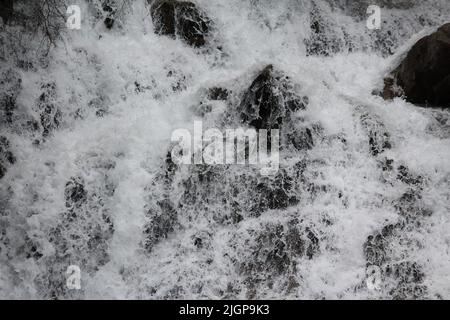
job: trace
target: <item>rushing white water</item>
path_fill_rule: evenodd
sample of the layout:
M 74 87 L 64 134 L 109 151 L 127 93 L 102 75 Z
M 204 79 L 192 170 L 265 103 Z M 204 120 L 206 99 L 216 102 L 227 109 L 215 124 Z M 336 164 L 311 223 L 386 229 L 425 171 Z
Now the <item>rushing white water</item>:
M 11 142 L 16 161 L 1 181 L 0 194 L 0 298 L 254 298 L 413 298 L 413 294 L 405 288 L 405 296 L 395 294 L 399 289 L 386 275 L 380 290 L 370 290 L 366 284 L 367 257 L 364 250 L 368 237 L 399 221 L 400 215 L 395 203 L 411 188 L 420 193 L 419 206 L 431 212 L 415 225 L 400 230 L 388 240 L 388 262 L 393 263 L 417 263 L 425 276 L 418 282 L 426 288 L 420 298 L 450 298 L 450 114 L 446 111 L 419 108 L 398 98 L 388 102 L 371 92 L 382 87 L 384 77 L 416 41 L 449 20 L 450 4 L 446 0 L 424 1 L 409 9 L 382 9 L 383 24 L 378 32 L 366 29 L 365 16 L 359 17 L 338 1 L 290 0 L 195 0 L 196 5 L 213 20 L 213 31 L 206 49 L 193 49 L 181 41 L 154 34 L 148 7 L 144 0 L 136 0 L 127 5 L 112 31 L 92 16 L 87 5 L 81 8 L 86 14 L 81 30 L 65 32 L 64 41 L 50 52 L 48 67 L 19 72 L 23 84 L 16 103 L 23 112 L 38 118 L 37 101 L 43 91 L 42 83 L 56 83 L 56 93 L 52 99 L 62 112 L 62 123 L 43 143 L 32 143 L 38 136 L 4 125 L 0 130 Z M 314 148 L 280 159 L 287 173 L 300 187 L 294 191 L 297 203 L 281 208 L 267 208 L 258 214 L 242 213 L 242 220 L 234 223 L 224 221 L 232 212 L 227 203 L 234 188 L 244 206 L 251 201 L 255 172 L 246 167 L 218 168 L 210 184 L 198 180 L 201 175 L 195 168 L 181 168 L 167 192 L 161 178 L 172 132 L 176 128 L 191 129 L 206 88 L 221 86 L 232 90 L 232 101 L 238 101 L 258 73 L 269 64 L 287 74 L 309 100 L 309 105 L 298 117 L 297 124 L 321 127 L 314 134 Z M 157 203 L 165 192 L 173 203 L 181 204 L 176 210 L 177 220 L 167 235 L 155 243 L 151 250 L 146 249 L 146 227 L 159 213 Z M 310 55 L 305 40 L 311 38 L 311 11 L 319 13 L 326 43 L 339 43 L 339 52 L 328 51 L 328 55 Z M 72 217 L 67 215 L 64 190 L 72 177 L 82 179 L 88 204 Z M 371 155 L 367 131 L 388 132 L 392 147 L 380 155 Z M 82 273 L 81 290 L 66 290 L 65 272 L 68 265 L 78 265 Z M 213 112 L 203 120 L 212 127 L 234 107 L 214 100 Z M 308 161 L 304 179 L 324 190 L 316 191 L 306 188 L 291 169 L 298 161 Z M 421 179 L 420 187 L 411 187 L 396 176 L 401 164 Z M 288 237 L 293 232 L 314 253 L 296 254 L 289 248 Z M 382 164 L 385 158 L 394 160 L 394 172 L 383 171 Z M 281 240 L 287 249 L 271 252 Z M 229 181 L 239 176 L 247 178 L 237 184 Z

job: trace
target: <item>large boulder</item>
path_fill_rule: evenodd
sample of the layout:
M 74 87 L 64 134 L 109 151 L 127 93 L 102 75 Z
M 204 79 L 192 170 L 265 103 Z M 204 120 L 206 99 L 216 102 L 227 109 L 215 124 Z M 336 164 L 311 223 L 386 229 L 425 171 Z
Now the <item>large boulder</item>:
M 450 108 L 450 22 L 439 28 L 436 32 L 419 40 L 408 53 L 406 57 L 401 63 L 385 81 L 385 86 L 383 94 L 384 98 L 388 99 L 395 96 L 404 95 L 409 102 L 420 105 L 435 106 Z
M 157 0 L 152 3 L 150 10 L 154 26 L 155 32 L 160 35 L 166 35 L 174 38 L 179 37 L 192 47 L 200 47 L 205 45 L 207 36 L 209 32 L 211 23 L 208 17 L 203 13 L 199 11 L 195 4 L 186 1 L 164 0 Z

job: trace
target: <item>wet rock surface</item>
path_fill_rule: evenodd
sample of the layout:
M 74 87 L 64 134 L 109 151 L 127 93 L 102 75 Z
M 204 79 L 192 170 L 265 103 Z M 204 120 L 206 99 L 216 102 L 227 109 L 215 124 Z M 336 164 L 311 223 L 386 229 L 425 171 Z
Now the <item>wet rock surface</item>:
M 450 107 L 450 63 L 448 58 L 450 55 L 450 24 L 445 24 L 439 28 L 436 32 L 419 40 L 409 51 L 406 57 L 397 68 L 393 72 L 390 79 L 386 79 L 386 85 L 384 89 L 384 97 L 388 99 L 394 96 L 404 95 L 407 101 L 423 106 L 435 106 L 445 108 Z
M 293 86 L 288 77 L 284 76 L 280 71 L 274 69 L 273 65 L 269 65 L 260 72 L 250 86 L 245 92 L 239 107 L 241 111 L 241 117 L 242 121 L 257 129 L 280 129 L 284 121 L 288 123 L 291 113 L 300 110 L 305 109 L 308 103 L 307 97 L 297 97 L 293 91 Z
M 104 0 L 102 4 L 102 8 L 106 16 L 104 20 L 104 23 L 107 29 L 112 29 L 114 25 L 115 21 L 115 15 L 117 12 L 118 7 L 116 2 L 114 1 L 116 0 Z
M 9 19 L 10 19 L 14 12 L 13 9 L 14 9 L 13 4 L 13 0 L 6 0 L 4 1 L 3 1 L 1 6 L 0 9 L 0 16 L 3 20 L 3 23 L 7 24 Z
M 296 289 L 299 285 L 296 280 L 297 265 L 302 259 L 311 260 L 318 254 L 320 245 L 318 237 L 308 226 L 304 226 L 301 221 L 294 219 L 289 221 L 286 225 L 280 224 L 268 224 L 264 226 L 262 230 L 246 230 L 250 233 L 255 233 L 252 240 L 248 245 L 250 254 L 239 267 L 239 272 L 244 278 L 243 282 L 246 287 L 246 298 L 253 299 L 261 295 L 262 292 L 272 289 L 278 290 L 277 286 L 281 286 L 283 290 L 288 293 Z
M 244 93 L 240 103 L 236 111 L 239 113 L 240 121 L 257 130 L 265 129 L 267 130 L 276 129 L 280 130 L 280 138 L 283 145 L 292 146 L 298 150 L 307 150 L 312 148 L 314 144 L 314 134 L 319 128 L 315 126 L 308 127 L 307 125 L 294 125 L 292 119 L 296 113 L 303 111 L 307 108 L 309 101 L 308 97 L 299 95 L 299 91 L 298 86 L 290 80 L 289 76 L 278 70 L 271 65 L 268 65 L 258 74 L 249 87 Z
M 188 45 L 195 47 L 201 47 L 205 45 L 208 34 L 211 27 L 211 21 L 198 9 L 194 3 L 185 1 L 167 0 L 155 0 L 151 5 L 151 14 L 155 30 L 155 33 L 172 37 L 179 37 L 185 41 Z
M 19 74 L 12 69 L 7 69 L 2 72 L 0 76 L 0 124 L 5 123 L 11 124 L 14 119 L 14 114 L 17 108 L 17 98 L 22 88 L 22 80 Z
M 397 181 L 406 186 L 406 192 L 392 202 L 393 208 L 398 215 L 399 219 L 397 223 L 387 225 L 378 232 L 368 237 L 363 247 L 369 271 L 375 266 L 380 273 L 377 279 L 380 283 L 380 288 L 393 299 L 424 299 L 429 295 L 425 280 L 424 266 L 414 260 L 414 251 L 420 249 L 421 243 L 413 238 L 415 232 L 424 232 L 427 220 L 434 212 L 423 202 L 422 193 L 427 184 L 423 177 L 414 175 L 405 165 L 399 165 L 395 170 L 391 159 L 388 166 L 382 169 L 391 173 L 390 178 L 387 182 Z
M 360 116 L 360 120 L 363 127 L 366 131 L 368 136 L 368 144 L 370 149 L 370 153 L 374 156 L 378 155 L 389 149 L 391 149 L 392 145 L 390 141 L 390 136 L 383 123 L 377 116 L 369 113 L 363 110 Z
M 343 50 L 350 43 L 345 43 L 349 41 L 349 39 L 345 39 L 345 34 L 336 32 L 335 24 L 333 26 L 334 21 L 330 21 L 327 17 L 323 15 L 315 2 L 313 4 L 310 14 L 310 26 L 311 34 L 309 38 L 305 40 L 307 55 L 312 55 L 329 56 L 337 53 Z M 342 35 L 344 35 L 344 39 L 342 39 Z
M 336 188 L 321 181 L 321 168 L 326 165 L 324 161 L 309 158 L 306 153 L 315 147 L 313 139 L 323 134 L 320 129 L 306 126 L 303 117 L 296 117 L 307 109 L 308 98 L 301 94 L 301 89 L 281 71 L 269 65 L 255 75 L 249 86 L 239 93 L 229 90 L 215 89 L 206 91 L 206 98 L 213 101 L 224 99 L 229 108 L 214 123 L 220 127 L 244 125 L 257 130 L 280 129 L 283 137 L 282 148 L 283 155 L 297 160 L 280 167 L 273 175 L 262 176 L 259 169 L 250 165 L 213 165 L 201 164 L 189 166 L 174 163 L 169 151 L 152 185 L 148 188 L 147 222 L 143 232 L 142 246 L 152 255 L 178 234 L 186 232 L 192 245 L 190 249 L 205 255 L 200 265 L 213 266 L 217 259 L 209 250 L 215 237 L 214 230 L 229 229 L 228 246 L 237 249 L 219 258 L 237 266 L 237 281 L 231 282 L 220 292 L 225 297 L 236 297 L 236 287 L 245 286 L 245 297 L 251 299 L 267 297 L 270 290 L 287 295 L 294 295 L 301 282 L 301 273 L 297 268 L 298 264 L 315 258 L 320 251 L 320 233 L 332 223 L 321 221 L 318 227 L 305 221 L 300 221 L 293 213 L 287 218 L 285 212 L 295 211 L 301 203 L 311 203 L 329 194 L 344 201 L 345 196 Z M 187 293 L 174 288 L 168 292 L 154 293 L 172 297 L 181 297 Z M 198 225 L 207 225 L 208 234 L 191 234 L 191 229 Z M 285 223 L 271 221 L 279 215 L 288 219 Z M 258 225 L 255 229 L 248 227 L 249 223 Z
M 110 210 L 107 205 L 108 199 L 114 195 L 115 187 L 109 180 L 108 175 L 115 166 L 114 162 L 94 155 L 85 165 L 92 170 L 91 174 L 95 175 L 96 179 L 88 183 L 80 176 L 71 177 L 64 186 L 64 197 L 66 210 L 59 215 L 59 219 L 46 235 L 46 242 L 53 248 L 52 253 L 40 251 L 43 249 L 35 245 L 29 249 L 29 255 L 40 265 L 44 265 L 46 271 L 37 275 L 34 281 L 42 296 L 48 299 L 59 299 L 68 298 L 73 299 L 79 297 L 82 291 L 72 290 L 67 285 L 67 269 L 69 265 L 78 266 L 87 275 L 93 275 L 110 260 L 109 251 L 110 242 L 115 230 Z
M 40 123 L 42 130 L 42 135 L 44 138 L 48 137 L 51 133 L 59 127 L 61 120 L 62 116 L 61 112 L 56 103 L 56 84 L 52 82 L 41 85 L 42 92 L 38 99 L 37 105 L 38 111 L 40 114 Z
M 14 155 L 11 150 L 10 142 L 6 137 L 2 136 L 0 136 L 0 179 L 2 179 L 5 175 L 8 168 L 16 162 L 16 159 Z

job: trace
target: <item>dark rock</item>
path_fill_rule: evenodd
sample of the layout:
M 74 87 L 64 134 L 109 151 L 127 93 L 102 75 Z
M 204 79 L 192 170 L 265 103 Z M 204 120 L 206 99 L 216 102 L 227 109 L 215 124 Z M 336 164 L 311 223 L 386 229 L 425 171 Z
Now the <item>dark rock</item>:
M 381 167 L 383 171 L 392 171 L 394 169 L 393 164 L 394 160 L 392 159 L 385 158 L 381 163 Z
M 67 286 L 67 282 L 66 275 L 67 267 L 68 266 L 64 267 L 57 263 L 61 261 L 55 259 L 54 264 L 48 266 L 45 274 L 37 275 L 34 281 L 35 286 L 41 291 L 40 293 L 43 298 L 46 299 L 56 300 L 69 295 L 69 290 Z
M 81 178 L 72 178 L 66 183 L 65 190 L 65 195 L 66 207 L 71 208 L 75 207 L 79 207 L 86 203 L 87 197 L 87 193 L 84 187 L 84 184 Z
M 0 179 L 2 179 L 5 175 L 7 170 L 1 162 L 0 164 Z
M 26 71 L 35 70 L 34 67 L 33 63 L 31 61 L 19 60 L 18 60 L 16 64 L 17 64 L 17 67 Z
M 427 287 L 423 284 L 425 277 L 422 267 L 415 262 L 405 261 L 400 262 L 387 265 L 384 269 L 384 273 L 385 277 L 390 278 L 395 284 L 394 288 L 391 289 L 389 293 L 394 300 L 417 299 L 423 298 L 427 291 Z
M 13 14 L 14 13 L 13 8 L 13 0 L 2 0 L 0 6 L 0 16 L 3 20 L 4 24 L 7 24 L 8 22 L 8 21 Z
M 217 223 L 222 225 L 233 224 L 239 224 L 242 220 L 252 217 L 257 217 L 268 210 L 279 210 L 294 206 L 300 201 L 301 181 L 295 179 L 297 168 L 281 168 L 276 174 L 269 176 L 261 176 L 258 169 L 244 169 L 235 174 L 229 167 L 221 166 L 198 165 L 189 167 L 188 171 L 181 175 L 180 168 L 173 163 L 168 155 L 159 175 L 157 176 L 155 188 L 154 200 L 150 202 L 147 216 L 149 221 L 145 229 L 145 246 L 149 251 L 157 243 L 166 238 L 178 224 L 178 217 L 183 215 L 183 219 L 193 219 L 200 214 L 204 214 Z M 175 201 L 169 198 L 175 188 L 180 195 Z M 217 208 L 213 212 L 210 208 Z
M 244 122 L 257 129 L 278 129 L 280 128 L 287 111 L 279 87 L 274 69 L 272 65 L 269 65 L 257 76 L 245 93 L 240 106 L 241 111 L 241 117 Z
M 32 240 L 29 236 L 26 236 L 25 241 L 25 243 L 22 249 L 25 253 L 26 259 L 30 259 L 31 258 L 35 260 L 39 260 L 43 255 L 42 250 L 36 242 Z
M 391 76 L 393 80 L 385 80 L 384 96 L 387 99 L 403 94 L 409 102 L 420 105 L 435 106 L 450 108 L 450 58 L 450 23 L 442 26 L 434 33 L 421 39 L 411 48 L 406 57 L 402 62 L 393 72 Z M 398 85 L 402 89 L 400 93 L 396 90 L 395 85 Z
M 385 126 L 379 118 L 374 115 L 369 114 L 368 112 L 364 112 L 360 117 L 363 126 L 367 132 L 369 140 L 368 143 L 369 143 L 370 151 L 373 156 L 376 156 L 391 148 L 390 135 L 387 131 Z
M 186 89 L 187 87 L 187 79 L 185 75 L 179 71 L 175 70 L 169 70 L 167 73 L 167 78 L 171 78 L 172 88 L 173 92 L 181 91 Z
M 153 216 L 150 222 L 145 226 L 144 233 L 146 238 L 144 245 L 145 249 L 150 252 L 157 243 L 164 239 L 168 237 L 169 233 L 173 232 L 177 221 L 177 212 L 174 210 L 173 205 L 168 199 L 163 199 L 165 200 L 158 201 L 159 212 L 150 212 Z
M 275 69 L 272 65 L 268 65 L 260 72 L 257 75 L 248 88 L 242 93 L 242 97 L 240 103 L 233 104 L 234 106 L 228 109 L 224 119 L 231 126 L 242 126 L 242 123 L 258 130 L 267 130 L 267 138 L 268 148 L 271 149 L 271 135 L 270 130 L 274 129 L 279 130 L 280 150 L 293 148 L 299 151 L 311 149 L 314 144 L 314 140 L 321 129 L 319 125 L 314 123 L 307 125 L 307 117 L 301 117 L 301 111 L 305 110 L 309 102 L 308 96 L 299 95 L 300 86 L 292 81 L 289 77 L 279 70 Z
M 384 227 L 381 232 L 368 236 L 367 240 L 364 244 L 363 248 L 366 259 L 368 265 L 372 265 L 381 266 L 387 261 L 388 257 L 388 249 L 387 249 L 390 238 L 392 237 L 398 226 L 390 224 Z
M 303 128 L 305 129 L 298 129 L 292 132 L 293 133 L 288 133 L 288 139 L 293 145 L 297 150 L 307 150 L 311 149 L 314 145 L 311 129 L 307 128 Z
M 56 130 L 59 126 L 61 121 L 62 115 L 59 109 L 56 105 L 56 84 L 52 82 L 52 83 L 43 84 L 42 88 L 43 92 L 40 96 L 38 100 L 38 108 L 40 112 L 40 121 L 43 131 L 42 135 L 45 137 L 49 136 L 52 131 Z
M 17 108 L 16 101 L 19 94 L 22 88 L 22 81 L 19 74 L 12 69 L 8 69 L 1 73 L 0 80 L 0 119 L 0 123 L 4 120 L 8 123 L 12 123 L 13 119 L 14 112 Z
M 176 22 L 175 11 L 176 1 L 156 1 L 151 7 L 151 13 L 155 30 L 156 33 L 160 35 L 166 35 L 170 36 L 175 37 L 176 31 L 176 25 L 175 27 Z
M 203 247 L 203 241 L 202 239 L 197 237 L 197 238 L 194 239 L 194 246 L 200 249 Z
M 229 93 L 227 89 L 219 87 L 212 87 L 214 88 L 210 88 L 208 92 L 208 98 L 211 100 L 227 100 Z
M 0 157 L 10 164 L 14 164 L 16 160 L 13 154 L 10 149 L 10 144 L 9 140 L 5 137 L 4 136 L 0 136 Z
M 48 236 L 48 241 L 53 247 L 55 253 L 50 256 L 42 257 L 38 254 L 31 254 L 30 257 L 44 264 L 45 272 L 38 275 L 35 279 L 35 283 L 42 296 L 53 299 L 69 298 L 74 292 L 67 287 L 66 273 L 68 265 L 79 265 L 82 271 L 92 276 L 96 272 L 109 261 L 109 243 L 114 231 L 113 224 L 108 215 L 104 212 L 95 211 L 93 207 L 88 210 L 77 211 L 77 214 L 72 210 L 61 215 L 61 218 L 56 226 L 49 231 Z
M 104 21 L 105 26 L 109 29 L 113 27 L 115 20 L 115 15 L 117 11 L 117 5 L 115 1 L 113 0 L 105 0 L 102 4 L 102 8 L 103 10 L 106 14 L 107 15 Z
M 257 129 L 280 129 L 285 128 L 284 132 L 292 132 L 295 130 L 290 122 L 292 113 L 305 109 L 308 103 L 308 98 L 298 96 L 294 91 L 294 86 L 288 77 L 279 71 L 274 69 L 272 65 L 269 65 L 258 75 L 244 94 L 238 109 L 240 115 L 241 121 Z M 305 129 L 304 134 L 297 132 L 287 137 L 294 139 L 291 143 L 302 148 L 306 145 L 312 145 L 312 137 L 310 129 Z M 305 142 L 299 141 L 307 139 Z
M 299 285 L 296 280 L 297 266 L 299 259 L 311 259 L 316 256 L 319 251 L 319 240 L 308 226 L 307 228 L 295 218 L 287 223 L 287 225 L 270 223 L 262 227 L 262 230 L 250 230 L 254 238 L 249 247 L 245 247 L 245 251 L 250 253 L 239 266 L 239 272 L 244 278 L 244 283 L 247 288 L 247 298 L 254 298 L 258 295 L 259 291 L 264 291 L 265 288 L 273 286 L 275 279 L 279 281 L 286 282 L 285 288 L 289 291 Z M 249 246 L 246 242 L 244 246 Z
M 398 173 L 396 178 L 406 184 L 418 186 L 422 185 L 424 181 L 422 176 L 417 176 L 410 172 L 410 170 L 405 166 L 404 165 L 400 165 L 397 169 Z
M 293 179 L 284 170 L 280 170 L 273 179 L 264 179 L 256 185 L 256 192 L 253 196 L 256 202 L 252 211 L 260 213 L 268 209 L 284 209 L 297 203 L 298 203 L 298 199 L 294 196 L 290 194 L 294 186 Z
M 417 226 L 420 226 L 420 221 L 417 220 L 424 217 L 431 216 L 433 212 L 430 208 L 426 207 L 423 203 L 421 194 L 416 190 L 410 189 L 402 195 L 399 199 L 394 202 L 394 207 L 401 216 L 406 219 L 407 222 L 413 223 Z
M 178 166 L 173 162 L 172 155 L 170 151 L 168 151 L 168 153 L 166 155 L 164 167 L 165 177 L 166 179 L 166 183 L 168 183 L 172 182 L 173 174 L 174 176 L 175 172 L 178 168 Z
M 13 113 L 16 108 L 16 104 L 15 97 L 11 95 L 6 95 L 2 97 L 2 101 L 0 101 L 1 107 L 1 111 L 2 111 L 4 115 L 4 119 L 5 119 L 7 123 L 11 123 L 13 120 Z
M 109 29 L 111 29 L 113 26 L 115 21 L 114 19 L 110 17 L 106 17 L 104 21 L 105 26 Z
M 105 205 L 105 196 L 109 197 L 107 182 L 100 179 L 95 179 L 95 184 L 88 189 L 94 192 L 88 192 L 85 181 L 77 177 L 69 180 L 65 187 L 64 193 L 67 209 L 58 216 L 53 227 L 46 234 L 47 243 L 51 246 L 51 250 L 46 250 L 42 257 L 35 253 L 33 248 L 34 244 L 29 248 L 30 255 L 41 268 L 41 272 L 35 278 L 35 284 L 42 297 L 55 299 L 70 298 L 78 291 L 69 289 L 66 284 L 67 268 L 71 265 L 78 265 L 86 276 L 92 276 L 104 265 L 109 261 L 109 243 L 114 233 L 114 223 L 108 209 Z M 103 168 L 103 164 L 98 162 L 93 166 L 97 170 L 109 170 L 107 167 Z M 91 169 L 90 174 L 96 174 Z M 40 247 L 36 246 L 37 253 Z
M 49 136 L 50 132 L 54 131 L 57 127 L 58 129 L 61 119 L 61 114 L 58 108 L 57 108 L 53 105 L 46 105 L 42 111 L 41 116 L 40 114 L 41 125 L 43 128 L 43 136 L 45 137 Z
M 312 9 L 310 13 L 310 22 L 311 36 L 307 39 L 305 39 L 306 52 L 308 56 L 313 55 L 329 56 L 338 52 L 342 50 L 347 44 L 340 35 L 336 34 L 334 26 L 330 26 L 327 17 L 323 16 L 321 12 L 314 2 Z
M 398 262 L 392 256 L 393 253 L 390 247 L 391 242 L 398 242 L 404 229 L 406 225 L 399 223 L 395 225 L 388 225 L 383 228 L 381 232 L 369 236 L 364 246 L 364 252 L 368 267 L 373 266 L 378 267 L 381 273 L 381 289 L 386 291 L 389 296 L 394 299 L 414 299 L 423 298 L 427 291 L 427 287 L 423 284 L 425 276 L 420 265 L 416 262 L 406 261 Z
M 390 77 L 384 79 L 384 87 L 382 92 L 381 95 L 385 100 L 391 100 L 395 98 L 396 96 L 401 95 L 400 88 L 396 86 L 394 78 Z
M 103 96 L 97 96 L 88 102 L 88 106 L 94 110 L 97 117 L 101 117 L 105 116 L 108 112 L 108 98 Z
M 15 163 L 16 161 L 15 157 L 11 151 L 10 148 L 10 144 L 9 140 L 5 137 L 4 136 L 0 136 L 0 179 L 4 177 L 9 166 Z
M 209 19 L 201 12 L 197 8 L 193 3 L 185 1 L 167 0 L 156 0 L 151 6 L 151 14 L 156 34 L 170 36 L 174 38 L 178 36 L 188 44 L 194 47 L 201 47 L 205 45 L 210 28 L 211 23 Z
M 244 173 L 239 176 L 228 175 L 226 170 L 221 170 L 209 166 L 208 171 L 204 170 L 193 170 L 190 174 L 189 178 L 183 180 L 182 184 L 184 189 L 183 195 L 180 200 L 180 205 L 184 208 L 190 208 L 198 210 L 203 209 L 207 211 L 211 205 L 216 204 L 222 207 L 228 214 L 221 215 L 219 218 L 224 224 L 229 218 L 234 223 L 238 223 L 244 218 L 243 215 L 255 217 L 260 216 L 264 211 L 271 210 L 284 209 L 299 203 L 298 187 L 288 171 L 282 167 L 275 175 L 271 176 L 261 177 L 252 173 Z M 226 181 L 228 192 L 225 194 L 220 186 Z
M 201 101 L 198 106 L 195 106 L 194 111 L 196 115 L 200 117 L 204 117 L 208 114 L 212 112 L 213 108 L 213 106 L 209 103 L 206 101 Z
M 279 275 L 287 271 L 291 264 L 291 259 L 287 251 L 286 245 L 284 241 L 284 225 L 275 225 L 273 226 L 269 225 L 266 230 L 258 235 L 255 240 L 256 246 L 253 250 L 252 256 L 250 260 L 241 266 L 241 272 L 245 274 L 260 273 L 268 271 L 275 274 Z M 301 238 L 293 240 L 301 242 L 294 244 L 303 248 L 303 244 Z

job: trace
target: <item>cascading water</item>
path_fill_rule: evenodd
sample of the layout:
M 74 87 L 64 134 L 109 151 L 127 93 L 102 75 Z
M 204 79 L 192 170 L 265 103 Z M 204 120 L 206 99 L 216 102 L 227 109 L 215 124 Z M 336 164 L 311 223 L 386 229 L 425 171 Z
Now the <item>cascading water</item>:
M 324 0 L 194 0 L 196 6 L 210 19 L 207 43 L 197 49 L 181 39 L 155 34 L 148 2 L 142 0 L 117 2 L 120 12 L 112 28 L 106 28 L 100 16 L 106 12 L 100 1 L 90 0 L 82 5 L 83 22 L 80 30 L 67 30 L 43 61 L 27 56 L 33 67 L 20 67 L 11 52 L 13 27 L 2 35 L 3 52 L 0 67 L 2 78 L 0 93 L 14 100 L 14 108 L 2 110 L 0 125 L 1 170 L 0 201 L 0 298 L 176 298 L 280 298 L 342 299 L 347 298 L 450 298 L 450 112 L 419 107 L 398 98 L 386 102 L 377 93 L 383 89 L 383 79 L 418 39 L 435 31 L 437 27 L 449 21 L 450 4 L 447 0 L 413 1 L 367 1 L 355 2 Z M 246 109 L 259 85 L 254 81 L 263 70 L 270 70 L 270 89 L 262 94 L 276 98 L 284 117 L 279 171 L 272 177 L 261 176 L 258 168 L 239 165 L 175 165 L 170 158 L 171 134 L 177 127 L 192 130 L 195 119 L 205 126 L 223 129 L 252 124 Z M 367 29 L 365 8 L 372 3 L 382 5 L 380 30 Z M 81 269 L 81 290 L 66 288 L 67 268 L 72 265 Z M 367 284 L 373 270 L 379 278 L 376 289 Z M 300 107 L 291 108 L 290 102 L 302 101 Z

